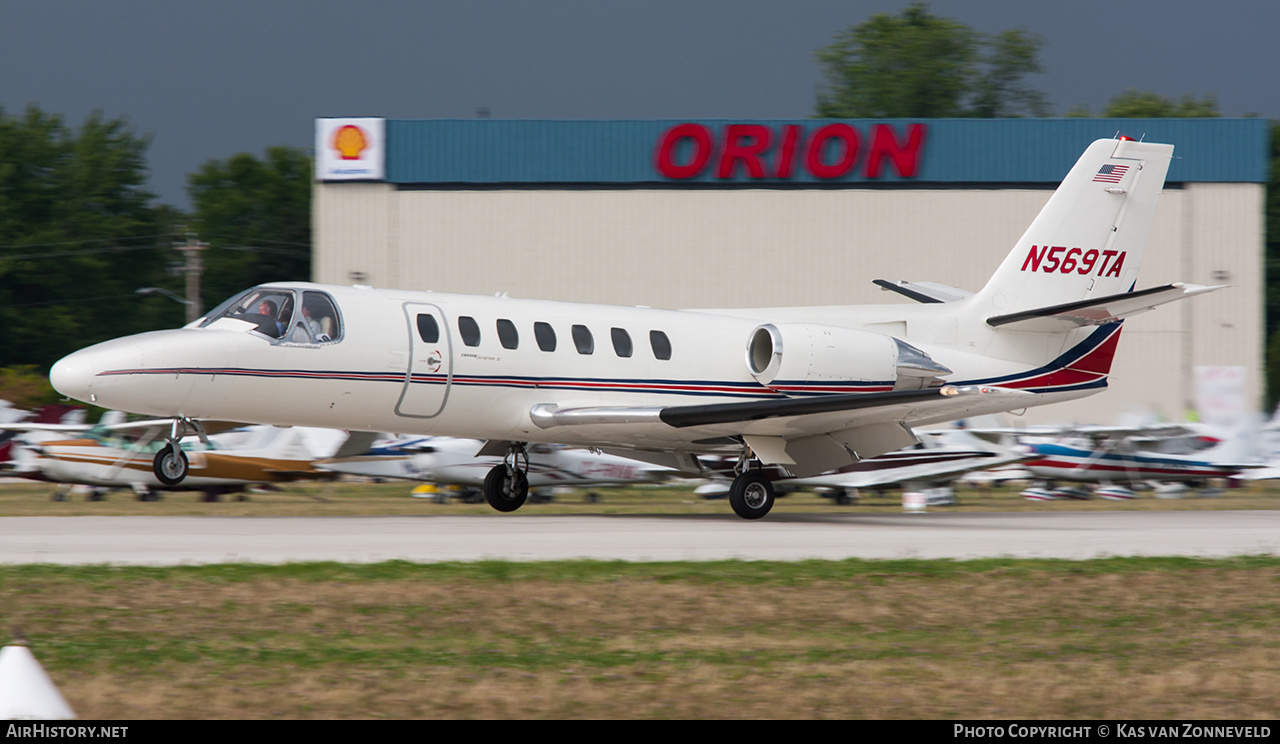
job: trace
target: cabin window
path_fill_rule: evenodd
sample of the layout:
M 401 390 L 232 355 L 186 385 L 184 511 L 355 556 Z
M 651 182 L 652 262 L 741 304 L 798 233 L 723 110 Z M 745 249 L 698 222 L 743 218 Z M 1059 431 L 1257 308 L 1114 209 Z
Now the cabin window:
M 586 326 L 574 324 L 571 329 L 574 342 L 578 352 L 584 355 L 589 355 L 593 353 L 594 349 L 594 341 L 591 333 Z
M 619 357 L 628 358 L 632 356 L 633 350 L 631 338 L 625 329 L 615 328 L 611 328 L 611 339 L 616 353 Z
M 440 337 L 439 326 L 434 316 L 427 314 L 419 314 L 417 317 L 417 326 L 420 338 L 423 342 L 431 344 L 438 343 Z
M 538 345 L 541 350 L 547 352 L 553 352 L 556 348 L 556 335 L 553 328 L 547 323 L 543 322 L 535 322 L 534 327 L 535 338 Z
M 502 346 L 507 349 L 516 349 L 518 346 L 518 332 L 513 322 L 507 319 L 498 319 L 496 322 L 496 327 L 499 339 Z
M 481 336 L 478 324 L 473 317 L 467 316 L 460 316 L 458 319 L 458 327 L 461 339 L 466 346 L 471 347 L 475 347 L 479 345 Z
M 651 347 L 656 359 L 663 360 L 670 360 L 672 355 L 672 348 L 669 340 L 667 336 L 664 332 L 657 330 L 652 330 L 650 334 Z
M 315 344 L 332 342 L 341 339 L 341 331 L 335 307 L 330 297 L 326 294 L 314 291 L 304 291 L 302 302 L 294 316 L 287 340 L 294 343 Z

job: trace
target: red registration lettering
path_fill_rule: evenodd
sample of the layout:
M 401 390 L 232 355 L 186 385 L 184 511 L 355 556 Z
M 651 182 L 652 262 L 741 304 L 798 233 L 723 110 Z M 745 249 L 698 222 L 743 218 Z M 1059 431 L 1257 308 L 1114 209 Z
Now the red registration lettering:
M 1071 248 L 1063 259 L 1060 271 L 1063 273 L 1070 273 L 1076 269 L 1077 264 L 1076 257 L 1082 253 L 1082 249 L 1078 248 Z
M 1095 273 L 1105 277 L 1120 277 L 1126 253 L 1112 250 L 1100 251 L 1096 249 L 1085 250 L 1077 247 L 1068 248 L 1064 246 L 1042 246 L 1032 245 L 1021 267 L 1022 271 L 1087 275 Z
M 1039 270 L 1041 260 L 1047 251 L 1048 246 L 1045 246 L 1037 253 L 1037 246 L 1033 245 L 1030 250 L 1022 266 L 1021 271 L 1027 271 L 1029 266 L 1032 272 Z
M 1052 273 L 1058 269 L 1060 264 L 1060 260 L 1057 255 L 1066 250 L 1065 246 L 1052 246 L 1048 252 L 1048 256 L 1044 271 L 1047 273 Z
M 1092 272 L 1100 252 L 1095 249 L 1090 249 L 1083 254 L 1081 261 L 1081 267 L 1078 273 L 1086 275 Z
M 1118 277 L 1121 275 L 1121 271 L 1126 256 L 1126 252 L 1120 252 L 1110 269 L 1105 273 L 1104 277 L 1109 277 L 1113 276 Z

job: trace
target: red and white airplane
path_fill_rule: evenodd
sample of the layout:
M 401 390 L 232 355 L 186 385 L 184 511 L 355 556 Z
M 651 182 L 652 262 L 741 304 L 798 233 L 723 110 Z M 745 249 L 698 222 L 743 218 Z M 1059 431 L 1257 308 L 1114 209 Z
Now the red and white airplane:
M 142 414 L 172 417 L 171 444 L 156 455 L 153 467 L 162 480 L 181 481 L 188 468 L 176 441 L 200 430 L 200 419 L 455 436 L 486 440 L 478 454 L 505 456 L 485 480 L 486 500 L 500 511 L 515 511 L 528 497 L 526 444 L 536 441 L 590 447 L 695 473 L 699 454 L 730 454 L 739 460 L 729 499 L 737 515 L 754 520 L 773 508 L 775 490 L 760 465 L 779 465 L 796 477 L 815 475 L 916 443 L 912 427 L 1079 398 L 1105 389 L 1123 317 L 1217 287 L 1177 284 L 1132 291 L 1174 147 L 1124 138 L 1092 142 L 987 284 L 977 294 L 932 284 L 880 282 L 920 304 L 681 311 L 298 283 L 274 283 L 248 289 L 182 329 L 144 333 L 98 344 L 61 359 L 49 373 L 54 387 L 71 398 Z

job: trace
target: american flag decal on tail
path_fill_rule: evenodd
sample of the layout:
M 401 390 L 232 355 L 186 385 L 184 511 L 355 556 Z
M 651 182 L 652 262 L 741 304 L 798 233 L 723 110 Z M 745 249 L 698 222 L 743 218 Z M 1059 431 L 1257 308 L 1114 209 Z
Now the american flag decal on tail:
M 1119 183 L 1127 171 L 1129 167 L 1128 165 L 1105 164 L 1100 169 L 1093 179 L 1094 182 L 1111 183 Z

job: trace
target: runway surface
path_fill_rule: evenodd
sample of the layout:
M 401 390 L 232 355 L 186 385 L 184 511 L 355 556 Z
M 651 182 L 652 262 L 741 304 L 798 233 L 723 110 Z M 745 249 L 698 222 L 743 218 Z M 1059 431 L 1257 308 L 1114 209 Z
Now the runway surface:
M 256 517 L 9 517 L 0 519 L 0 563 L 176 565 L 230 562 L 279 563 L 303 561 L 376 562 L 397 559 L 426 562 L 496 559 L 528 561 L 582 558 L 635 561 L 757 560 L 1024 557 L 1084 559 L 1106 556 L 1224 556 L 1280 554 L 1280 510 L 1147 512 L 850 514 L 836 515 L 773 515 L 755 523 L 728 516 L 553 516 L 495 515 L 477 516 L 262 518 Z

